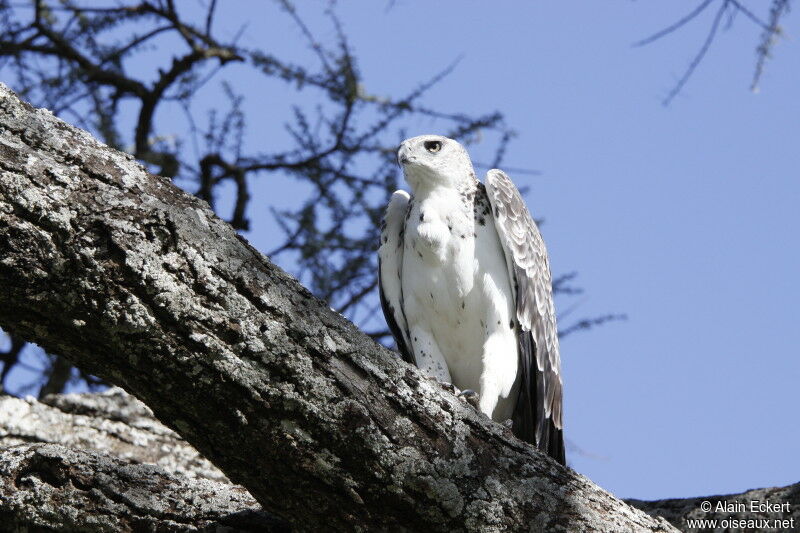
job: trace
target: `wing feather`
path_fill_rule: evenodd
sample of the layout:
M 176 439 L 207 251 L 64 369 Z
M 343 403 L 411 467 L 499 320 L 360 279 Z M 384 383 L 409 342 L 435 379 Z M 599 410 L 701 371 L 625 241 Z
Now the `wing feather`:
M 403 310 L 402 271 L 405 218 L 410 204 L 410 195 L 404 191 L 399 190 L 392 194 L 381 228 L 381 244 L 378 252 L 379 260 L 379 290 L 381 305 L 388 325 L 394 337 L 399 353 L 404 360 L 412 364 L 416 364 L 409 340 L 407 321 Z
M 505 173 L 493 168 L 486 175 L 486 188 L 499 237 L 505 253 L 509 275 L 513 285 L 518 325 L 518 346 L 522 379 L 520 394 L 513 418 L 515 433 L 524 440 L 531 442 L 563 464 L 565 460 L 562 412 L 562 382 L 556 321 L 552 293 L 551 276 L 548 257 L 544 242 L 517 188 Z

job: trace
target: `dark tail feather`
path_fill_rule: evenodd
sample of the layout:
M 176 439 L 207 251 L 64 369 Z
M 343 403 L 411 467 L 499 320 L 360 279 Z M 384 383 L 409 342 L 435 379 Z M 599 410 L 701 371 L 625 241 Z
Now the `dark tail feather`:
M 562 465 L 566 465 L 565 454 L 565 449 L 563 437 L 563 430 L 557 428 L 553 425 L 551 429 L 549 442 L 548 443 L 547 453 Z
M 526 332 L 518 337 L 521 377 L 520 392 L 512 419 L 513 433 L 520 439 L 535 445 L 539 449 L 550 456 L 561 464 L 566 466 L 563 430 L 556 427 L 551 417 L 546 417 L 544 411 L 544 404 L 545 400 L 543 376 L 534 363 L 535 345 L 530 332 Z

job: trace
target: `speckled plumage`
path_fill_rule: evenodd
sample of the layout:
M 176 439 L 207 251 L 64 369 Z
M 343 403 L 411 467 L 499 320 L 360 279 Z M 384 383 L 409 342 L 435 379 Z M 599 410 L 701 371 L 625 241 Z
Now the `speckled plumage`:
M 477 180 L 465 149 L 455 141 L 439 136 L 420 136 L 403 142 L 397 155 L 414 196 L 400 190 L 393 194 L 384 221 L 379 252 L 380 294 L 384 312 L 403 358 L 438 379 L 479 393 L 478 408 L 496 421 L 512 420 L 514 433 L 564 463 L 560 361 L 549 266 L 544 243 L 516 187 L 502 171 L 490 170 L 485 185 Z

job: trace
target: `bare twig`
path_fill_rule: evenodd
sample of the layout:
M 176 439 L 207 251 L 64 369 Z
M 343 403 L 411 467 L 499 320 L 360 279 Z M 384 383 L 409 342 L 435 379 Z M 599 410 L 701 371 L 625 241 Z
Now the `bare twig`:
M 682 76 L 662 102 L 663 106 L 667 106 L 681 91 L 699 65 L 710 47 L 715 37 L 721 20 L 727 9 L 729 4 L 727 2 L 723 2 L 716 14 L 713 20 L 712 24 L 704 42 Z
M 734 16 L 740 13 L 763 30 L 760 43 L 756 51 L 757 59 L 751 90 L 757 91 L 766 61 L 769 57 L 772 47 L 781 33 L 779 22 L 788 11 L 790 0 L 772 0 L 769 16 L 766 22 L 749 8 L 738 0 L 718 0 L 720 4 L 704 41 L 684 72 L 662 102 L 666 107 L 681 92 L 704 58 L 716 36 L 721 20 L 726 13 L 730 14 L 728 28 L 732 25 Z M 646 38 L 636 42 L 632 46 L 643 46 L 654 42 L 682 28 L 695 19 L 709 7 L 716 0 L 703 0 L 689 13 L 674 23 Z
M 674 23 L 642 40 L 638 41 L 633 44 L 634 47 L 644 46 L 662 38 L 676 31 L 684 26 L 702 13 L 714 0 L 703 0 L 698 6 L 689 13 Z

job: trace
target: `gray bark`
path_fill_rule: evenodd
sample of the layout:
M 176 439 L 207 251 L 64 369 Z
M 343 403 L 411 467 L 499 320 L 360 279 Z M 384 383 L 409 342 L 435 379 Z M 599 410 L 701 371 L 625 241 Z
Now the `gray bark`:
M 42 443 L 58 444 L 73 449 L 109 454 L 122 459 L 157 465 L 169 473 L 191 478 L 204 479 L 229 483 L 224 474 L 175 433 L 157 420 L 145 405 L 118 388 L 113 388 L 101 394 L 57 394 L 46 396 L 40 402 L 32 398 L 0 397 L 0 449 L 23 444 Z
M 0 398 L 0 531 L 28 531 L 49 527 L 59 531 L 226 531 L 230 532 L 263 531 L 286 531 L 286 523 L 262 511 L 261 507 L 243 487 L 232 485 L 223 474 L 180 437 L 157 421 L 146 406 L 120 389 L 114 388 L 102 394 L 49 395 L 41 401 L 11 397 Z
M 800 483 L 784 487 L 754 489 L 740 494 L 719 495 L 693 498 L 657 500 L 658 501 L 626 500 L 629 504 L 643 510 L 649 514 L 663 517 L 682 531 L 697 531 L 697 529 L 689 529 L 687 520 L 696 519 L 717 520 L 719 524 L 725 519 L 734 519 L 738 521 L 752 521 L 750 527 L 716 529 L 728 533 L 735 533 L 741 531 L 772 531 L 779 532 L 800 531 Z M 709 502 L 711 511 L 703 511 L 703 502 Z M 774 507 L 759 507 L 768 502 Z M 769 526 L 765 527 L 763 520 L 769 520 Z M 781 525 L 776 524 L 775 519 L 783 521 Z M 751 503 L 756 501 L 755 508 Z
M 169 532 L 216 531 L 257 532 L 286 531 L 285 526 L 261 511 L 254 500 L 243 488 L 208 480 L 197 480 L 169 474 L 155 466 L 130 462 L 102 454 L 93 454 L 54 444 L 28 444 L 0 450 L 0 531 L 27 532 L 31 531 L 96 532 L 158 531 Z
M 150 175 L 129 156 L 102 145 L 86 133 L 24 103 L 2 85 L 0 101 L 0 325 L 11 332 L 65 356 L 85 370 L 123 387 L 145 402 L 160 420 L 180 434 L 235 482 L 244 486 L 265 508 L 290 521 L 296 530 L 392 530 L 674 531 L 666 521 L 630 507 L 571 470 L 557 464 L 453 396 L 377 344 L 261 255 L 199 201 L 158 176 Z
M 284 531 L 286 524 L 264 512 L 244 488 L 228 484 L 223 474 L 176 434 L 158 422 L 146 406 L 120 389 L 114 388 L 102 394 L 50 395 L 40 401 L 10 397 L 0 398 L 0 449 L 18 446 L 14 451 L 0 451 L 0 531 L 26 531 L 36 527 L 49 527 L 63 531 L 120 531 L 150 529 L 160 531 Z M 630 504 L 654 516 L 662 516 L 682 531 L 698 531 L 688 527 L 690 519 L 793 520 L 794 527 L 766 528 L 758 521 L 756 527 L 724 529 L 729 532 L 758 529 L 768 531 L 797 531 L 800 527 L 794 509 L 800 509 L 800 483 L 789 487 L 752 490 L 741 494 L 652 501 L 626 500 Z M 751 509 L 751 501 L 787 505 L 788 509 Z M 743 510 L 719 510 L 718 501 L 730 506 L 740 503 Z M 158 465 L 162 470 L 132 466 L 131 461 Z M 703 501 L 712 504 L 712 512 L 703 512 Z M 166 491 L 152 482 L 155 478 L 165 483 Z M 51 447 L 40 447 L 42 443 L 59 444 Z M 172 511 L 162 512 L 167 504 Z M 134 502 L 127 494 L 136 494 Z M 98 453 L 112 456 L 98 458 Z

